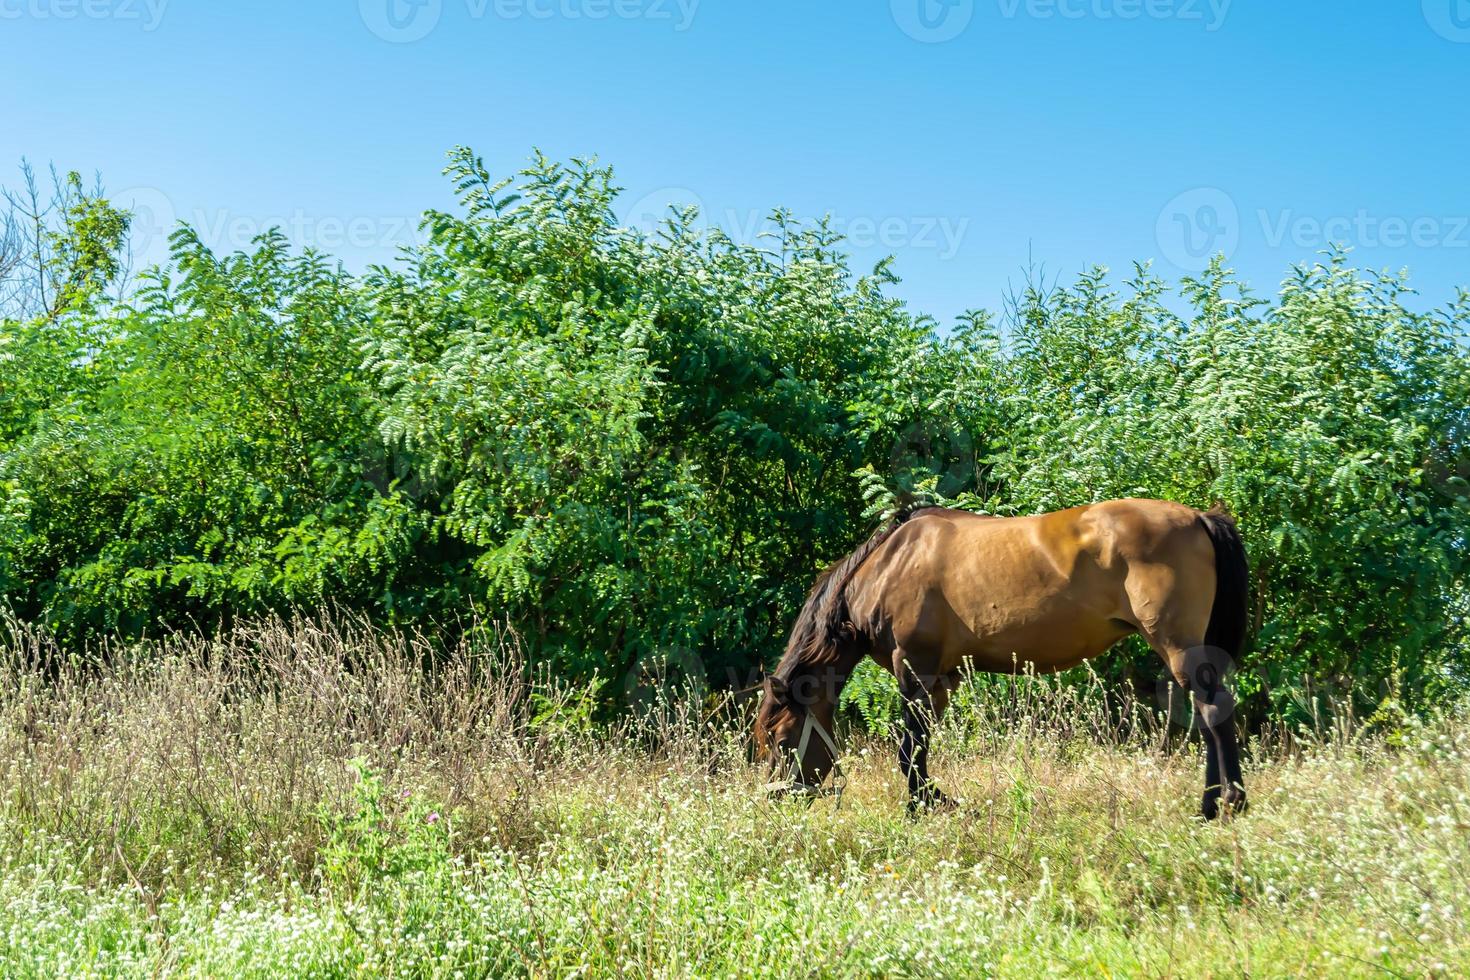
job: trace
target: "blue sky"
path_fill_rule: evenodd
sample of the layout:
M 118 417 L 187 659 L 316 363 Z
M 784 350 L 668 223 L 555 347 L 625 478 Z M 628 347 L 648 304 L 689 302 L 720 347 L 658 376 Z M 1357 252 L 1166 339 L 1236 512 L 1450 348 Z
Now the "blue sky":
M 183 217 L 224 248 L 273 223 L 360 268 L 413 238 L 417 213 L 449 204 L 442 154 L 455 143 L 470 143 L 499 171 L 519 167 L 534 145 L 555 156 L 596 154 L 617 169 L 627 219 L 645 224 L 670 201 L 700 202 L 710 220 L 740 238 L 758 233 L 765 211 L 779 204 L 807 217 L 827 213 L 850 234 L 859 267 L 894 253 L 905 300 L 945 321 L 970 306 L 998 307 L 1029 261 L 1067 279 L 1093 263 L 1124 271 L 1141 258 L 1174 280 L 1219 248 L 1259 290 L 1273 292 L 1288 266 L 1341 239 L 1365 266 L 1409 268 L 1427 306 L 1448 301 L 1470 272 L 1470 0 L 872 0 L 863 4 L 783 0 L 0 0 L 0 161 L 11 184 L 19 158 L 102 174 L 109 189 L 140 208 L 144 255 L 157 255 L 157 227 Z

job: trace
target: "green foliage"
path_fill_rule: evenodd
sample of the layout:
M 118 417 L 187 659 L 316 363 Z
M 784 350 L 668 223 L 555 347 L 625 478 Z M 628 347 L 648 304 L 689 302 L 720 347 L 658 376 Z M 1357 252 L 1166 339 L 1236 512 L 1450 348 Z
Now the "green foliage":
M 412 872 L 429 872 L 446 869 L 450 860 L 448 821 L 433 804 L 406 790 L 391 798 L 380 775 L 374 772 L 363 758 L 350 762 L 357 780 L 353 787 L 351 807 L 344 813 L 324 808 L 319 815 L 327 838 L 320 850 L 320 871 L 325 881 L 337 889 L 351 892 L 368 887 L 385 878 L 400 876 Z
M 67 397 L 36 413 L 0 465 L 26 502 L 25 537 L 8 551 L 19 582 L 7 589 L 18 612 L 41 616 L 62 634 L 77 638 L 115 630 L 135 634 L 146 627 L 332 599 L 365 599 L 379 593 L 411 554 L 414 521 L 396 497 L 369 482 L 374 406 L 366 397 L 352 325 L 361 319 L 344 275 L 314 254 L 292 258 L 279 234 L 264 235 L 252 253 L 216 258 L 187 228 L 174 236 L 174 269 L 146 276 L 133 304 L 108 313 L 80 367 L 66 361 L 71 350 L 41 363 L 52 373 L 80 373 Z
M 465 215 L 429 214 L 430 244 L 403 270 L 377 270 L 366 285 L 374 311 L 365 347 L 383 399 L 382 437 L 413 468 L 419 505 L 432 515 L 434 533 L 462 544 L 475 594 L 527 626 L 543 655 L 583 673 L 596 669 L 623 677 L 676 648 L 695 650 L 709 672 L 748 670 L 756 654 L 769 654 L 817 566 L 813 556 L 835 554 L 849 543 L 857 515 L 846 474 L 882 443 L 885 422 L 853 409 L 923 351 L 930 338 L 868 279 L 851 282 L 826 228 L 804 229 L 778 215 L 783 239 L 770 251 L 694 234 L 691 214 L 675 214 L 653 241 L 615 225 L 611 173 L 583 160 L 564 166 L 537 157 L 511 194 L 468 151 L 457 151 L 449 171 L 462 195 Z
M 754 668 L 773 661 L 811 579 L 905 498 L 949 502 L 998 514 L 1029 513 L 1123 495 L 1225 503 L 1240 517 L 1255 569 L 1254 642 L 1241 685 L 1263 710 L 1310 715 L 1318 698 L 1378 707 L 1396 670 L 1409 709 L 1466 682 L 1466 527 L 1470 525 L 1470 367 L 1463 342 L 1470 297 L 1430 314 L 1409 309 L 1402 278 L 1354 271 L 1341 253 L 1293 271 L 1274 302 L 1251 296 L 1218 264 L 1174 296 L 1142 267 L 1121 290 L 1099 269 L 1067 289 L 1026 291 L 1001 329 L 978 311 L 945 334 L 884 292 L 895 281 L 887 265 L 854 275 L 832 230 L 774 213 L 775 235 L 757 247 L 695 230 L 697 214 L 675 209 L 655 235 L 618 227 L 612 172 L 589 160 L 560 164 L 538 156 L 512 180 L 497 179 L 469 150 L 454 151 L 448 170 L 461 206 L 424 216 L 428 243 L 360 279 L 269 232 L 246 253 L 214 256 L 187 227 L 174 234 L 170 264 L 145 275 L 126 305 L 102 300 L 127 221 L 100 197 L 75 193 L 48 251 L 57 262 L 46 278 L 71 298 L 44 317 L 0 323 L 0 593 L 19 615 L 43 621 L 69 641 L 331 602 L 392 622 L 453 622 L 477 611 L 508 619 L 526 638 L 533 662 L 574 678 L 605 677 L 605 693 L 673 661 L 716 683 L 744 684 Z M 1136 646 L 1107 668 L 1114 683 L 1157 676 L 1152 656 Z M 860 677 L 849 702 L 866 718 L 887 698 Z
M 112 294 L 124 288 L 128 270 L 125 258 L 131 215 L 113 206 L 99 187 L 84 187 L 80 174 L 51 169 L 49 194 L 28 162 L 21 161 L 21 186 L 14 190 L 0 186 L 0 320 L 55 322 L 72 313 L 94 314 L 107 305 Z
M 58 227 L 43 232 L 44 272 L 50 286 L 48 315 L 53 319 L 69 312 L 93 312 L 108 286 L 117 280 L 123 270 L 122 255 L 127 239 L 131 215 L 112 206 L 104 197 L 87 193 L 77 172 L 69 172 L 60 190 Z
M 902 704 L 897 685 L 892 675 L 881 668 L 874 660 L 863 660 L 850 676 L 840 695 L 839 711 L 860 724 L 864 731 L 877 734 L 890 732 L 900 723 Z

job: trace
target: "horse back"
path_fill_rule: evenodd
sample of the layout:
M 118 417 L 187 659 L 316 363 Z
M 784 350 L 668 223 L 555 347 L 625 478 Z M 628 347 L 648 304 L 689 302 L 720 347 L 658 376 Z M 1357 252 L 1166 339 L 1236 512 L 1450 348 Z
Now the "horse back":
M 897 647 L 909 655 L 925 651 L 936 673 L 951 670 L 968 661 L 983 670 L 1006 670 L 1022 662 L 1041 670 L 1065 669 L 1106 649 L 1138 626 L 1139 609 L 1129 586 L 1141 577 L 1168 578 L 1182 562 L 1212 561 L 1209 543 L 1198 526 L 1199 511 L 1176 503 L 1150 500 L 1116 500 L 1028 517 L 987 518 L 961 511 L 931 510 L 916 515 L 882 545 L 853 577 L 848 596 L 853 622 L 873 639 L 874 655 L 881 661 Z

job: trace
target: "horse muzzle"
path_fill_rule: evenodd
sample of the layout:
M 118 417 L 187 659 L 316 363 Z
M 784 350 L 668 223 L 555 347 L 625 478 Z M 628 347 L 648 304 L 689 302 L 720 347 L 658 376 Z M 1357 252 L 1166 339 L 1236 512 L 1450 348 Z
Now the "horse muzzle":
M 796 780 L 786 780 L 769 783 L 763 788 L 768 798 L 798 797 L 805 798 L 820 798 L 833 795 L 838 791 L 828 787 L 809 784 Z

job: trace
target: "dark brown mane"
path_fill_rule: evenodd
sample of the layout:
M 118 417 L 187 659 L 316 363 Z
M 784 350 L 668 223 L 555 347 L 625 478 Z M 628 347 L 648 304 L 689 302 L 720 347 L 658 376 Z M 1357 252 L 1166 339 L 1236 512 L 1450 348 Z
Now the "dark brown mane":
M 853 576 L 871 554 L 908 520 L 923 514 L 947 510 L 940 507 L 910 507 L 899 510 L 888 522 L 848 556 L 834 563 L 818 575 L 792 631 L 784 654 L 773 675 L 788 684 L 798 676 L 815 668 L 831 666 L 850 658 L 859 638 L 853 625 L 848 620 L 846 589 Z

